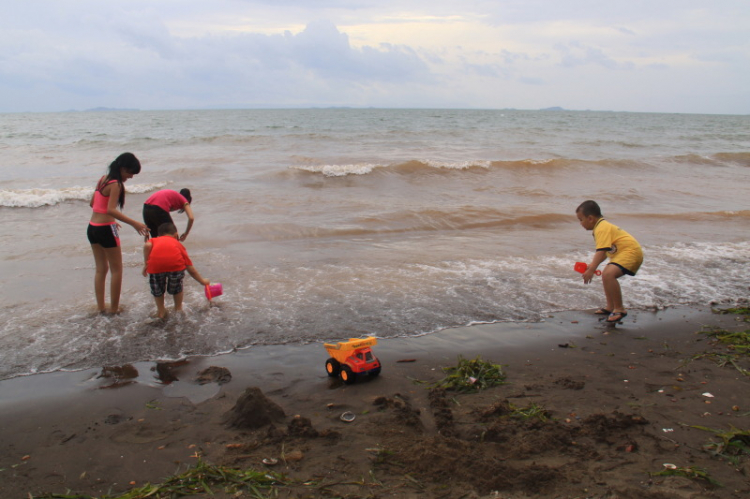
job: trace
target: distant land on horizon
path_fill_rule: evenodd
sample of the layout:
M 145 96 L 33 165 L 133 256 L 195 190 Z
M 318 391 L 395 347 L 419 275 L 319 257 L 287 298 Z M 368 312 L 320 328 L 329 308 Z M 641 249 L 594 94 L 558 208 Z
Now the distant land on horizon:
M 270 107 L 254 108 L 250 107 L 224 108 L 207 108 L 185 109 L 186 110 L 217 110 L 240 109 L 399 109 L 401 108 L 375 107 L 330 106 L 324 107 L 309 106 L 311 107 Z M 121 108 L 99 107 L 81 110 L 72 109 L 61 112 L 111 112 L 134 111 L 141 111 L 141 109 L 135 108 Z M 563 108 L 559 106 L 553 106 L 536 110 L 543 111 L 577 111 Z M 505 111 L 528 110 L 530 109 L 507 108 L 495 109 Z M 467 108 L 467 110 L 482 110 L 482 108 Z M 426 109 L 454 109 L 452 108 L 423 108 Z M 592 111 L 589 108 L 582 111 Z M 458 110 L 463 108 L 454 108 Z M 603 111 L 607 113 L 612 111 Z

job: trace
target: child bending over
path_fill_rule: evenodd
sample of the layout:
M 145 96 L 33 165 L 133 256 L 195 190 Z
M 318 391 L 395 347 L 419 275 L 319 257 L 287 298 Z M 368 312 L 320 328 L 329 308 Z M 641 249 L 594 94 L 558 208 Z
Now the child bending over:
M 208 280 L 203 278 L 198 271 L 194 268 L 186 250 L 179 240 L 179 235 L 174 224 L 166 223 L 159 225 L 158 236 L 147 241 L 144 246 L 144 267 L 142 272 L 145 277 L 148 273 L 151 291 L 157 306 L 158 317 L 163 319 L 167 315 L 164 296 L 165 291 L 173 296 L 175 311 L 181 311 L 183 299 L 183 279 L 186 271 L 197 281 L 205 286 L 210 284 Z
M 603 218 L 600 207 L 595 201 L 586 200 L 576 210 L 577 217 L 583 228 L 587 230 L 592 230 L 596 249 L 592 261 L 583 275 L 583 280 L 586 284 L 590 283 L 599 265 L 609 256 L 609 262 L 602 273 L 602 280 L 606 301 L 606 305 L 594 313 L 601 315 L 608 315 L 607 322 L 614 323 L 621 321 L 627 314 L 623 304 L 621 289 L 618 279 L 624 275 L 634 276 L 641 266 L 643 259 L 643 255 L 641 247 L 635 238 L 620 228 L 610 223 Z

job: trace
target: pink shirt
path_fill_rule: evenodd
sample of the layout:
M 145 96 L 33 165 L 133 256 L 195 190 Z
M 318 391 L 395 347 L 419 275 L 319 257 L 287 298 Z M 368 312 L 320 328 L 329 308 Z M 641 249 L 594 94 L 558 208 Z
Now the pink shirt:
M 105 196 L 101 193 L 101 189 L 112 183 L 118 182 L 114 179 L 109 181 L 102 185 L 101 182 L 95 191 L 93 201 L 92 208 L 95 213 L 104 214 L 108 214 L 108 206 L 109 196 Z
M 168 212 L 176 211 L 184 208 L 184 205 L 188 203 L 187 199 L 176 191 L 167 189 L 154 192 L 145 202 L 145 204 L 157 206 Z

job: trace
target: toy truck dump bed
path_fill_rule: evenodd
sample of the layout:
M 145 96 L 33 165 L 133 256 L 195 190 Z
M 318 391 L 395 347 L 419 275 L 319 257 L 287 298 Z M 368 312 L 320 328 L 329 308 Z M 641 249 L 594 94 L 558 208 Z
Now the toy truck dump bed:
M 352 338 L 344 342 L 323 344 L 331 358 L 326 361 L 326 370 L 328 375 L 332 377 L 340 377 L 343 382 L 347 384 L 354 383 L 359 376 L 378 376 L 381 370 L 381 364 L 372 351 L 370 347 L 377 344 L 377 338 L 372 337 L 361 339 Z

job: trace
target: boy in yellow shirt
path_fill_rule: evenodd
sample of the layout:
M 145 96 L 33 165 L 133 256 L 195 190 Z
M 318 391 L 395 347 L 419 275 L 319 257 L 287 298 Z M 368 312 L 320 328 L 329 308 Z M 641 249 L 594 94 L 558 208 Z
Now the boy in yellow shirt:
M 618 279 L 624 275 L 634 276 L 641 266 L 643 259 L 642 248 L 635 238 L 623 230 L 605 220 L 602 215 L 599 205 L 594 200 L 586 200 L 576 210 L 577 217 L 583 228 L 587 230 L 592 230 L 596 248 L 594 256 L 583 276 L 584 283 L 590 283 L 599 265 L 609 256 L 610 261 L 602 273 L 602 281 L 607 305 L 594 313 L 601 315 L 608 315 L 606 322 L 611 323 L 617 323 L 627 316 L 627 312 L 624 307 L 620 285 Z

